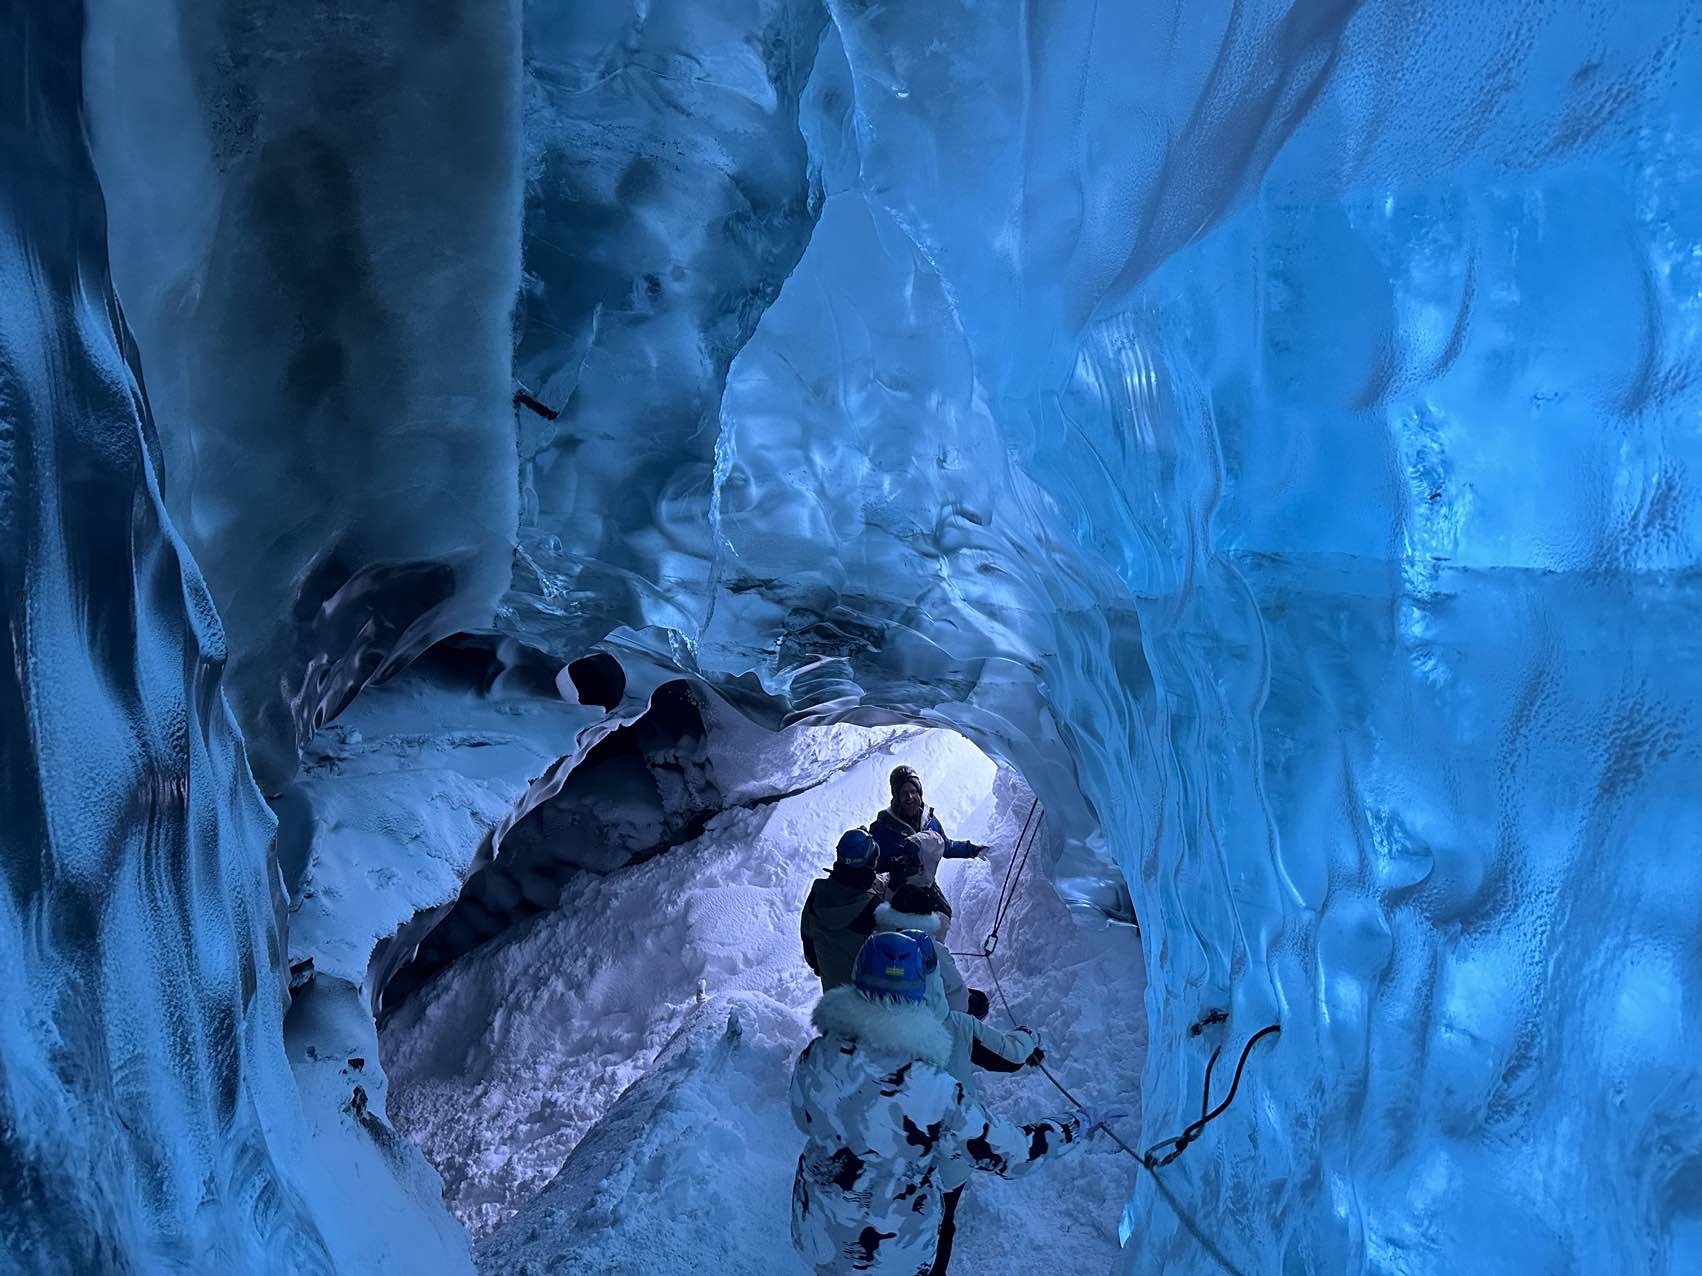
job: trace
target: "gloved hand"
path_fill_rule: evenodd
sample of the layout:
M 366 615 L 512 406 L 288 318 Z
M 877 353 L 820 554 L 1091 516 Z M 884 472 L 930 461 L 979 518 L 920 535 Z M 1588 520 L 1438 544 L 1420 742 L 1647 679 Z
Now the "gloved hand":
M 981 859 L 985 859 L 990 856 L 991 848 L 986 845 L 971 842 L 970 845 L 974 853 L 972 858 Z
M 1037 1065 L 1044 1059 L 1044 1051 L 1038 1034 L 1027 1028 L 1019 1028 L 1012 1031 L 1009 1035 L 1019 1047 L 1019 1054 L 1024 1066 L 1032 1067 Z
M 980 989 L 970 988 L 968 992 L 967 1013 L 972 1017 L 979 1020 L 985 1020 L 990 1010 L 990 1000 L 986 992 Z
M 1078 1109 L 1075 1115 L 1081 1124 L 1082 1136 L 1090 1136 L 1106 1129 L 1109 1123 L 1127 1118 L 1130 1114 L 1124 1110 Z

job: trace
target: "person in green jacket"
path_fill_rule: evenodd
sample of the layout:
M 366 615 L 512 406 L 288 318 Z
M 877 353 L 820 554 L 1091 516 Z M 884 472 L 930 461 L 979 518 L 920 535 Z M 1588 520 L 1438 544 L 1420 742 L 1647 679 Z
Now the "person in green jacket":
M 835 863 L 827 875 L 812 884 L 801 916 L 800 933 L 805 961 L 821 980 L 824 993 L 836 987 L 850 984 L 857 951 L 875 928 L 875 910 L 886 898 L 876 879 L 878 847 L 865 828 L 846 830 L 837 843 Z

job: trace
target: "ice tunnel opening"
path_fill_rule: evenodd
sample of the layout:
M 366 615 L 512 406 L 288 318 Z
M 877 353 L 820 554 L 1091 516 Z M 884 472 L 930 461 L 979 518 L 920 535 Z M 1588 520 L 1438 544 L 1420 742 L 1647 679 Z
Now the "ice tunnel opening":
M 384 978 L 379 1011 L 386 1014 L 459 957 L 535 915 L 558 908 L 569 883 L 581 873 L 610 873 L 642 862 L 696 838 L 720 808 L 721 795 L 710 765 L 707 724 L 699 707 L 703 696 L 676 679 L 657 687 L 644 713 L 594 742 L 565 775 L 555 793 L 536 804 L 501 837 L 501 847 L 471 873 L 453 903 L 436 918 L 400 967 Z M 593 681 L 574 678 L 576 688 L 615 709 L 620 701 L 610 669 L 619 671 L 619 663 L 608 657 Z
M 1140 1066 L 1152 1136 L 1197 1113 L 1210 1050 L 1185 1025 L 1224 1004 L 1234 1031 L 1282 1019 L 1234 1107 L 1170 1180 L 1246 1271 L 1698 1270 L 1698 1093 L 1702 468 L 1702 78 L 1694 6 L 1380 5 L 791 5 L 480 6 L 282 6 L 14 5 L 0 47 L 12 176 L 0 236 L 0 583 L 10 612 L 4 926 L 10 969 L 0 1159 L 23 1171 L 6 1223 L 32 1270 L 176 1266 L 292 1272 L 468 1270 L 467 1233 L 441 1209 L 441 1178 L 389 1126 L 373 1000 L 449 916 L 481 859 L 689 666 L 724 692 L 747 678 L 785 715 L 877 711 L 960 728 L 1060 809 L 1059 894 L 1095 818 L 1148 923 L 1152 985 L 1142 1014 L 1130 978 L 1044 890 L 1015 932 L 1043 945 L 1028 1003 L 1058 1022 L 1065 1064 Z M 482 1245 L 486 1269 L 698 1270 L 706 1253 L 773 1266 L 792 1131 L 771 1088 L 802 1028 L 782 997 L 695 985 L 689 1008 L 650 1054 L 613 1045 L 610 1067 L 648 1059 L 533 1202 Z M 475 964 L 520 959 L 586 906 L 519 915 L 495 892 L 384 1031 L 476 993 Z M 654 941 L 654 894 L 621 925 L 615 897 L 690 861 L 652 810 L 649 859 L 571 880 L 605 893 L 604 948 Z M 1201 1269 L 1193 1235 L 1145 1180 L 1120 1268 Z M 1131 1196 L 1116 1160 L 1069 1184 L 1086 1222 L 1032 1247 L 1067 1270 L 1058 1235 L 1095 1238 Z M 681 917 L 746 917 L 780 881 L 704 881 L 677 884 Z M 492 1030 L 599 1041 L 540 999 L 496 1008 Z M 585 652 L 645 628 L 674 654 L 662 677 Z M 463 1161 L 479 1173 L 561 1119 L 561 1095 Z M 982 1218 L 1062 1195 L 1055 1177 L 973 1197 Z M 462 1126 L 498 1126 L 508 1088 L 458 1096 Z M 508 417 L 517 379 L 557 414 Z M 1021 1271 L 1023 1261 L 965 1248 L 963 1268 Z M 420 1059 L 478 1042 L 421 1031 Z M 630 750 L 603 760 L 642 793 Z M 398 1110 L 421 1094 L 401 1059 Z
M 446 1203 L 474 1237 L 480 1266 L 492 1270 L 567 1256 L 579 1268 L 620 1270 L 638 1244 L 721 1247 L 730 1271 L 767 1270 L 787 1246 L 787 1212 L 797 1148 L 786 1096 L 792 1060 L 813 1034 L 808 1017 L 821 986 L 802 959 L 797 922 L 809 884 L 829 866 L 840 831 L 868 823 L 890 799 L 889 771 L 905 763 L 925 776 L 928 801 L 951 836 L 989 844 L 987 859 L 945 861 L 938 880 L 954 907 L 948 946 L 978 953 L 993 923 L 1025 818 L 1034 814 L 1028 866 L 1012 887 L 995 960 L 1008 1009 L 1042 1034 L 1060 1077 L 1126 1108 L 1137 1109 L 1146 1030 L 1143 957 L 1135 928 L 1064 902 L 1052 880 L 1064 833 L 1046 820 L 1026 779 L 955 730 L 922 722 L 754 724 L 703 684 L 674 678 L 655 687 L 646 710 L 587 749 L 553 794 L 516 820 L 451 905 L 437 910 L 405 960 L 387 959 L 377 1049 L 388 1083 L 387 1118 L 442 1175 Z M 1134 1170 L 1094 1156 L 1028 1184 L 1000 1182 L 980 1192 L 964 1218 L 966 1258 L 998 1271 L 1025 1242 L 1060 1244 L 1086 1267 L 1108 1265 L 1118 1248 L 1115 1227 Z M 1001 1078 L 988 1103 L 1011 1116 L 1061 1110 L 1061 1100 L 1039 1077 Z M 994 993 L 984 962 L 961 958 L 966 981 Z M 705 1204 L 742 1183 L 739 1200 L 717 1210 Z

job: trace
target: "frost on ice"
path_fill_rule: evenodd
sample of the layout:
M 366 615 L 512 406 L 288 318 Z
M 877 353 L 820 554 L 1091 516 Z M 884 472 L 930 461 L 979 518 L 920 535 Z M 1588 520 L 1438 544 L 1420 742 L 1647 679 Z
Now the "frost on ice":
M 1011 979 L 1052 1014 L 1084 1086 L 1115 1093 L 1139 1070 L 1143 1145 L 1193 1119 L 1214 1039 L 1187 1030 L 1212 1008 L 1226 1053 L 1274 1020 L 1229 1109 L 1164 1181 L 1241 1271 L 1692 1270 L 1699 1253 L 1697 773 L 1702 70 L 1689 6 L 1101 5 L 884 5 L 810 0 L 318 7 L 73 0 L 0 6 L 0 574 L 10 658 L 4 686 L 0 1246 L 16 1270 L 424 1271 L 700 1252 L 745 1182 L 731 1254 L 789 1262 L 773 1184 L 788 1155 L 767 1086 L 800 1040 L 808 984 L 784 948 L 796 895 L 866 799 L 880 750 L 948 748 L 963 821 L 1000 838 L 1025 791 L 1048 812 L 1043 875 L 1027 884 Z M 994 1206 L 1122 1270 L 1209 1270 L 1212 1262 L 1150 1178 L 1113 1153 L 1054 1192 L 987 1186 L 965 1242 L 992 1246 Z M 952 883 L 972 915 L 989 886 L 969 864 Z M 658 726 L 685 686 L 702 730 Z

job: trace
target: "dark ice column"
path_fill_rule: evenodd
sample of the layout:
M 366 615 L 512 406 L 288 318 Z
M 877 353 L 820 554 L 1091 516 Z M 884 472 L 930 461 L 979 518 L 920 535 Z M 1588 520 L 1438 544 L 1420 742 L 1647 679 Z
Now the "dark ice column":
M 292 1147 L 281 1120 L 296 1110 L 280 1038 L 279 922 L 268 851 L 273 822 L 253 783 L 221 689 L 225 639 L 203 582 L 164 515 L 153 434 L 132 345 L 107 277 L 105 212 L 81 126 L 81 5 L 0 2 L 0 546 L 0 1062 L 0 1254 L 7 1271 L 210 1270 L 329 1272 L 322 1237 L 283 1169 Z
M 255 0 L 93 0 L 86 56 L 91 139 L 111 214 L 113 276 L 140 345 L 164 446 L 168 505 L 205 572 L 232 639 L 232 697 L 260 779 L 270 787 L 294 771 L 297 746 L 387 665 L 458 629 L 487 627 L 509 579 L 518 497 L 511 391 L 511 315 L 520 269 L 520 21 L 518 0 L 466 5 L 360 0 L 330 6 Z

